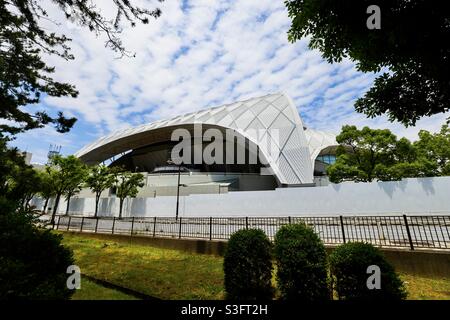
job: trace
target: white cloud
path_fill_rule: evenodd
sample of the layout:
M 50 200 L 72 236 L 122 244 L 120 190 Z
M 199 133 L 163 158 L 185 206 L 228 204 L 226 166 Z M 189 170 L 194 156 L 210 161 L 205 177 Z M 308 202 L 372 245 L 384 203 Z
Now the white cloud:
M 443 122 L 444 116 L 437 116 L 420 121 L 417 127 L 406 129 L 398 124 L 390 124 L 385 117 L 370 119 L 354 112 L 353 104 L 356 97 L 361 96 L 371 85 L 375 75 L 358 73 L 352 62 L 345 60 L 338 64 L 327 64 L 318 51 L 307 49 L 308 40 L 304 39 L 293 44 L 287 41 L 287 34 L 290 24 L 283 2 L 270 0 L 250 0 L 222 1 L 205 0 L 189 2 L 187 10 L 182 11 L 182 1 L 166 1 L 161 4 L 162 16 L 146 25 L 125 28 L 122 35 L 123 42 L 129 50 L 136 53 L 136 57 L 116 59 L 117 55 L 104 47 L 104 37 L 97 38 L 94 34 L 65 22 L 56 30 L 73 38 L 72 47 L 76 60 L 68 62 L 54 57 L 48 58 L 49 64 L 56 66 L 56 79 L 75 84 L 80 93 L 78 99 L 64 98 L 45 98 L 42 107 L 73 113 L 79 118 L 79 127 L 90 129 L 89 135 L 80 130 L 75 132 L 83 137 L 68 134 L 66 139 L 72 139 L 72 146 L 115 130 L 200 109 L 270 92 L 284 91 L 292 97 L 307 125 L 314 128 L 337 132 L 343 124 L 367 125 L 390 128 L 400 135 L 414 136 L 421 126 L 435 132 Z M 48 147 L 44 139 L 35 151 L 42 158 Z M 60 13 L 50 4 L 49 12 L 53 18 L 64 20 Z M 18 140 L 23 144 L 35 134 L 28 134 Z M 114 14 L 110 7 L 101 9 L 109 14 Z M 49 134 L 49 130 L 39 133 Z

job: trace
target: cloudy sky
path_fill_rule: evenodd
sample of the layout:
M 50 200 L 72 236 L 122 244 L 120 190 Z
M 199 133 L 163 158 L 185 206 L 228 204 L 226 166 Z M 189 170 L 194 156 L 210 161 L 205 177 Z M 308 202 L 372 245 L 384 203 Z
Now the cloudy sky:
M 61 24 L 47 26 L 74 39 L 71 45 L 75 60 L 68 62 L 52 56 L 46 59 L 50 65 L 56 66 L 55 79 L 75 84 L 80 93 L 78 99 L 45 97 L 40 105 L 32 109 L 44 109 L 54 114 L 58 109 L 79 119 L 71 133 L 60 134 L 50 127 L 36 130 L 20 135 L 13 144 L 22 149 L 33 153 L 32 162 L 44 164 L 50 143 L 61 145 L 63 154 L 72 154 L 86 144 L 112 131 L 235 101 L 281 91 L 292 97 L 306 125 L 312 128 L 337 133 L 343 124 L 366 125 L 378 128 L 389 128 L 400 136 L 415 139 L 420 129 L 437 131 L 446 118 L 444 114 L 420 120 L 415 128 L 405 128 L 400 124 L 388 122 L 385 117 L 368 119 L 354 111 L 353 102 L 372 85 L 375 75 L 357 72 L 351 60 L 336 64 L 329 64 L 321 57 L 320 52 L 307 49 L 308 39 L 291 44 L 286 40 L 290 22 L 283 1 L 265 0 L 207 0 L 181 1 L 167 0 L 159 5 L 163 12 L 160 18 L 134 28 L 125 28 L 122 34 L 123 41 L 128 50 L 136 53 L 136 57 L 117 59 L 117 54 L 104 47 L 105 39 L 64 20 L 56 8 L 48 5 L 49 15 Z M 112 14 L 112 8 L 104 7 L 102 12 L 106 15 Z

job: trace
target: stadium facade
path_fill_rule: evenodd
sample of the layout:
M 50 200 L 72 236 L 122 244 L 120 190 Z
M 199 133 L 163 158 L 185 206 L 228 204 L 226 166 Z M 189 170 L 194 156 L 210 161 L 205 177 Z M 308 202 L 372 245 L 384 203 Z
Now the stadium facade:
M 311 129 L 304 124 L 291 98 L 284 93 L 276 93 L 182 115 L 167 120 L 163 120 L 116 132 L 101 138 L 78 151 L 75 155 L 88 165 L 107 163 L 111 166 L 119 165 L 135 172 L 144 172 L 146 179 L 146 184 L 139 196 L 173 195 L 177 180 L 172 177 L 181 171 L 183 187 L 181 192 L 185 194 L 200 193 L 225 193 L 229 191 L 242 191 L 271 190 L 281 187 L 312 186 L 321 185 L 326 173 L 326 167 L 335 161 L 336 137 L 332 134 Z M 178 141 L 174 141 L 172 134 L 177 129 L 183 129 L 191 134 L 193 147 L 200 145 L 204 151 L 209 142 L 204 139 L 196 139 L 199 135 L 203 136 L 208 129 L 216 129 L 226 137 L 226 133 L 232 131 L 244 145 L 246 154 L 244 163 L 236 161 L 236 153 L 234 148 L 230 160 L 217 163 L 196 162 L 184 163 L 174 168 L 171 152 Z M 223 147 L 224 158 L 229 159 L 230 150 Z M 258 156 L 256 162 L 249 162 L 255 152 Z M 223 146 L 227 146 L 230 141 L 224 141 Z M 201 125 L 201 131 L 196 130 Z

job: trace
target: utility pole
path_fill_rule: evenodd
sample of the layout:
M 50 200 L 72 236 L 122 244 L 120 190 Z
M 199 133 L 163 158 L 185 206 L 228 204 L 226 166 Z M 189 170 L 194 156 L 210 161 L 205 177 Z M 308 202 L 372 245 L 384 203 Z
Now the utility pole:
M 178 165 L 178 170 L 177 187 L 177 194 L 176 211 L 176 220 L 178 220 L 179 206 L 179 190 L 181 185 L 180 184 L 181 167 L 181 163 L 179 164 Z M 170 159 L 166 161 L 168 162 L 166 163 L 170 164 L 174 164 L 176 163 L 172 160 Z

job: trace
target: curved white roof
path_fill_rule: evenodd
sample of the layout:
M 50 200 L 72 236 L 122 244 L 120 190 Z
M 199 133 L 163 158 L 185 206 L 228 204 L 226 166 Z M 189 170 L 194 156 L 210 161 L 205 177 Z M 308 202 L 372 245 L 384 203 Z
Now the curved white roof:
M 333 147 L 337 146 L 336 135 L 329 133 L 321 131 L 314 130 L 309 128 L 305 129 L 305 133 L 308 145 L 310 150 L 311 158 L 314 161 L 323 149 L 329 147 Z
M 285 94 L 277 93 L 251 99 L 187 114 L 181 115 L 171 119 L 158 121 L 133 128 L 115 132 L 99 139 L 79 150 L 75 155 L 87 163 L 97 163 L 108 159 L 117 154 L 155 142 L 161 134 L 162 130 L 172 130 L 183 125 L 202 124 L 215 126 L 234 130 L 258 146 L 280 183 L 289 185 L 313 183 L 314 160 L 323 148 L 336 145 L 335 136 L 310 129 L 305 129 L 302 121 L 292 100 Z

